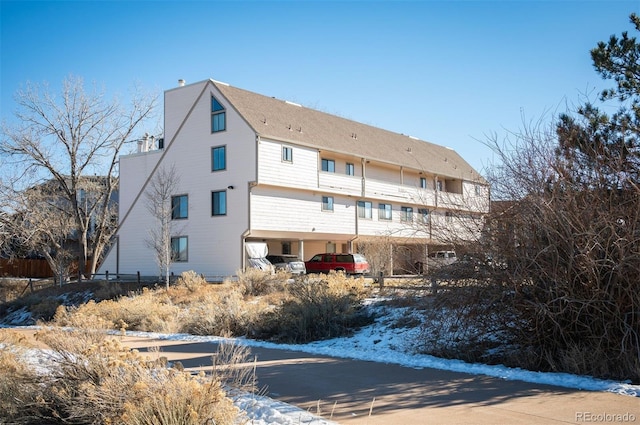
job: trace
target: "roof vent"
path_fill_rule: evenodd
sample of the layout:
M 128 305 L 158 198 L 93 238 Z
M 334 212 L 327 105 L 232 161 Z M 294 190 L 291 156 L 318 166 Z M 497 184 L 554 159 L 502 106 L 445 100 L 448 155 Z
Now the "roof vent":
M 179 79 L 178 82 L 179 87 L 184 87 L 186 82 L 184 79 Z
M 351 134 L 351 138 L 355 140 L 357 139 L 357 135 L 355 132 Z

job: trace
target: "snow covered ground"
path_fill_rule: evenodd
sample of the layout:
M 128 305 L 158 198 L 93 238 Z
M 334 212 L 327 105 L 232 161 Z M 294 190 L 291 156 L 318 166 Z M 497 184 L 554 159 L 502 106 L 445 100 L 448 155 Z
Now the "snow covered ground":
M 284 349 L 322 355 L 396 364 L 414 368 L 434 368 L 443 370 L 485 375 L 507 380 L 516 380 L 593 391 L 604 391 L 629 396 L 640 397 L 640 385 L 632 385 L 628 383 L 603 380 L 564 373 L 548 373 L 536 372 L 496 365 L 472 364 L 457 360 L 448 360 L 427 355 L 413 354 L 408 344 L 414 339 L 419 329 L 392 327 L 393 315 L 402 314 L 402 308 L 382 308 L 375 323 L 362 329 L 352 336 L 298 345 L 272 343 L 242 338 L 234 340 L 249 346 Z M 332 423 L 293 406 L 265 397 L 249 394 L 239 394 L 234 397 L 236 405 L 246 412 L 250 423 L 255 425 L 282 424 L 286 425 L 303 424 L 328 425 Z M 199 342 L 220 341 L 220 337 L 195 336 L 186 334 L 165 334 L 141 332 L 127 332 L 128 335 L 171 340 L 182 340 Z

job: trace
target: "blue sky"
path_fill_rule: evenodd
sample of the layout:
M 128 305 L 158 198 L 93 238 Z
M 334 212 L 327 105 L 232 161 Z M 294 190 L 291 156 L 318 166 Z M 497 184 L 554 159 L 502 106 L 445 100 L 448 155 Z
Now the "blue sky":
M 505 0 L 501 1 L 199 1 L 1 1 L 0 117 L 9 120 L 14 110 L 13 95 L 25 82 L 48 82 L 55 89 L 67 75 L 76 75 L 105 87 L 109 93 L 126 93 L 135 81 L 158 94 L 177 85 L 178 78 L 191 82 L 213 78 L 248 90 L 286 100 L 407 135 L 451 147 L 480 172 L 491 163 L 491 152 L 483 143 L 492 132 L 501 135 L 521 127 L 523 114 L 528 122 L 583 102 L 584 96 L 608 85 L 594 72 L 588 51 L 610 35 L 633 30 L 628 19 L 631 12 L 640 13 L 640 0 L 550 1 Z

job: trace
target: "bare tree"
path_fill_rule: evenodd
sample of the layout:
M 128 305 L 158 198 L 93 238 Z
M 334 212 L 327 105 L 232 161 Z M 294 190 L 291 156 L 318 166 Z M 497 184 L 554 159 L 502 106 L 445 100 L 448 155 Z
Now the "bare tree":
M 18 106 L 14 121 L 2 124 L 0 144 L 0 159 L 3 171 L 2 196 L 11 200 L 6 217 L 40 208 L 21 195 L 26 189 L 45 184 L 55 189 L 56 205 L 64 207 L 64 215 L 73 234 L 80 271 L 84 273 L 87 262 L 91 260 L 89 273 L 93 274 L 115 230 L 113 197 L 117 190 L 118 157 L 126 141 L 134 137 L 134 132 L 152 117 L 157 98 L 143 93 L 136 87 L 130 96 L 130 105 L 123 107 L 117 99 L 107 100 L 104 93 L 95 89 L 86 93 L 82 78 L 70 77 L 63 81 L 61 93 L 57 98 L 46 85 L 27 84 L 25 89 L 17 92 L 16 99 Z M 21 229 L 14 226 L 12 231 L 17 239 L 27 239 L 28 235 L 20 234 Z M 46 216 L 39 225 L 46 231 L 52 216 Z M 52 246 L 36 249 L 51 251 Z
M 164 277 L 167 288 L 169 287 L 170 275 L 170 268 L 171 264 L 174 260 L 174 255 L 171 244 L 171 238 L 172 232 L 176 230 L 173 225 L 173 219 L 180 215 L 180 203 L 173 204 L 173 197 L 179 185 L 179 175 L 174 165 L 169 168 L 162 168 L 158 170 L 150 182 L 145 192 L 147 209 L 152 216 L 157 225 L 149 229 L 149 237 L 146 244 L 153 250 L 160 271 L 160 275 Z

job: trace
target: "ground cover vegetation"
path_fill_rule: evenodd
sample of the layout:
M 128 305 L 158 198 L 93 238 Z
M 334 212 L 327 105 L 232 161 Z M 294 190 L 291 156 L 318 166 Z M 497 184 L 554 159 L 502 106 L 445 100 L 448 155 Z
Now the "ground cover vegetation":
M 6 332 L 0 333 L 0 363 L 3 373 L 0 377 L 0 408 L 7 423 L 150 424 L 232 424 L 241 415 L 226 395 L 231 389 L 256 390 L 257 382 L 251 374 L 230 365 L 249 364 L 246 346 L 220 347 L 217 364 L 222 366 L 212 374 L 193 376 L 175 367 L 169 367 L 160 355 L 152 360 L 121 345 L 116 337 L 107 337 L 106 330 L 116 330 L 123 333 L 129 330 L 188 333 L 199 335 L 246 336 L 280 342 L 299 343 L 345 335 L 373 320 L 362 307 L 360 302 L 370 291 L 362 279 L 354 279 L 338 274 L 296 281 L 283 274 L 270 275 L 255 269 L 239 275 L 239 280 L 212 285 L 194 272 L 183 273 L 168 290 L 164 284 L 139 288 L 124 294 L 117 290 L 105 291 L 105 285 L 118 286 L 113 283 L 93 283 L 101 301 L 65 297 L 59 289 L 29 296 L 30 303 L 17 299 L 4 313 L 16 308 L 28 309 L 33 305 L 43 328 L 37 337 L 55 352 L 45 375 L 21 356 L 21 344 L 17 335 Z M 40 306 L 44 303 L 56 307 L 45 317 Z M 74 291 L 74 284 L 63 286 L 69 291 Z

